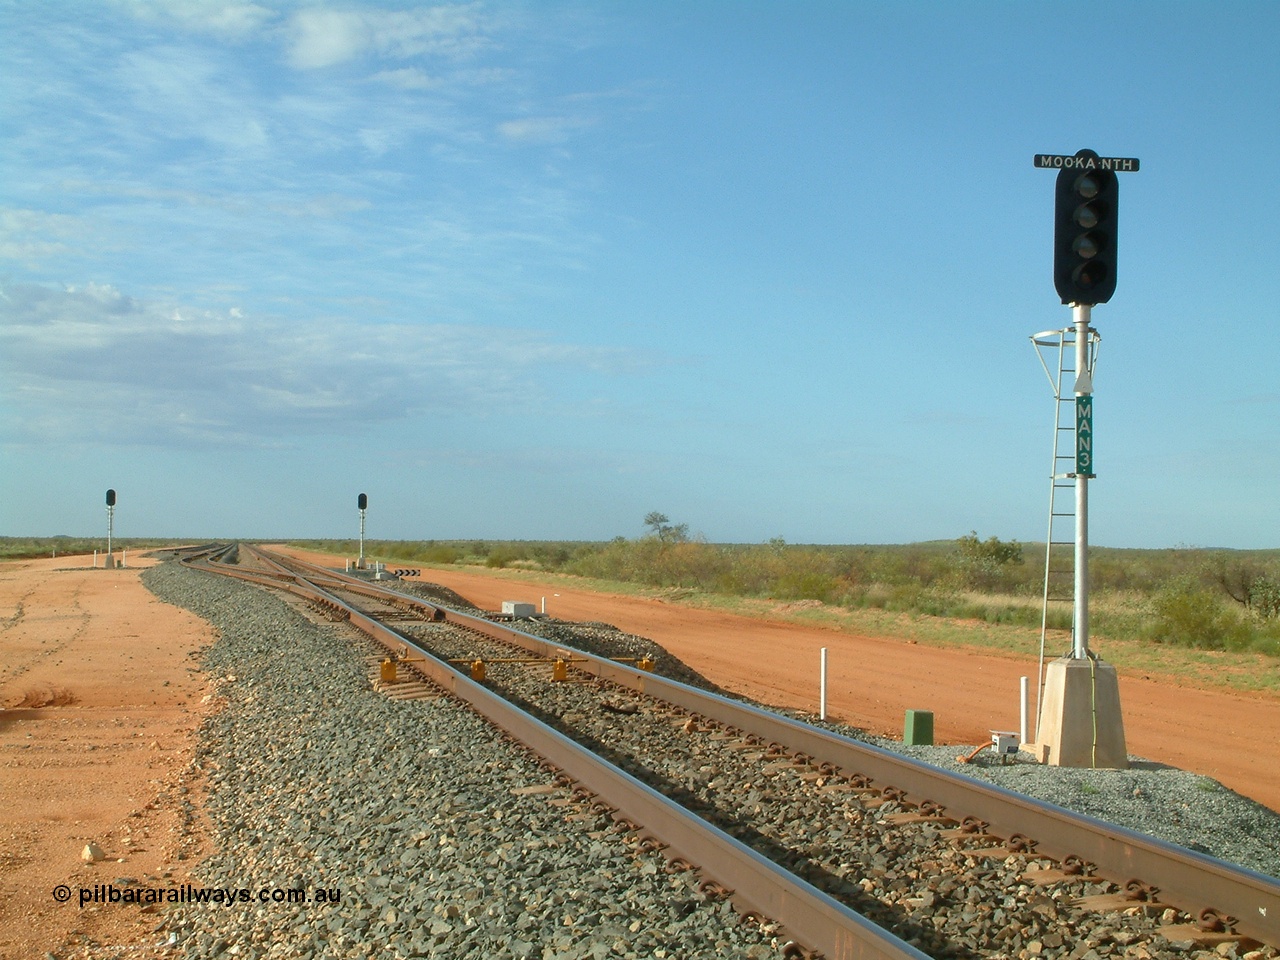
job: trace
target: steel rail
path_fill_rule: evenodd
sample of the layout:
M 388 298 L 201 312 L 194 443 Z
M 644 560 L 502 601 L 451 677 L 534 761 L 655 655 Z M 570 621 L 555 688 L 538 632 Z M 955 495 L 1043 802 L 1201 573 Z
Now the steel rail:
M 1098 875 L 1126 889 L 1132 880 L 1159 891 L 1159 900 L 1199 918 L 1209 912 L 1232 917 L 1235 932 L 1273 946 L 1280 946 L 1280 880 L 1150 836 L 860 742 L 745 703 L 693 687 L 450 608 L 417 600 L 420 605 L 442 613 L 446 620 L 498 640 L 517 644 L 546 657 L 562 649 L 586 660 L 575 668 L 659 699 L 839 768 L 842 772 L 870 777 L 881 790 L 893 786 L 916 804 L 926 800 L 950 809 L 955 817 L 974 816 L 986 822 L 996 833 L 1030 839 L 1037 854 L 1061 861 L 1073 856 L 1095 866 Z M 344 582 L 342 588 L 414 599 L 289 557 L 286 563 L 323 572 L 325 576 Z
M 930 960 L 927 955 L 816 888 L 545 723 L 523 711 L 422 648 L 411 637 L 356 609 L 298 573 L 291 584 L 274 577 L 197 561 L 194 568 L 248 580 L 343 608 L 350 623 L 390 650 L 407 645 L 425 657 L 414 666 L 617 811 L 616 816 L 640 825 L 668 848 L 667 855 L 682 858 L 727 891 L 739 909 L 776 921 L 795 941 L 833 960 Z M 328 570 L 320 579 L 331 580 Z

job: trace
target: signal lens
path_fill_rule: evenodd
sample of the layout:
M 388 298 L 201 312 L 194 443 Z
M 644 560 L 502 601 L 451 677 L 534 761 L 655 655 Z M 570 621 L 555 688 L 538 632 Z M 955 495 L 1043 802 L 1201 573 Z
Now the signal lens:
M 1085 259 L 1091 259 L 1097 256 L 1101 249 L 1101 245 L 1098 239 L 1094 234 L 1086 233 L 1076 238 L 1072 246 L 1073 251 L 1079 256 Z
M 1097 206 L 1093 204 L 1083 204 L 1076 208 L 1073 216 L 1076 223 L 1081 227 L 1085 229 L 1092 229 L 1097 226 L 1101 219 L 1101 213 Z
M 1099 193 L 1101 188 L 1098 179 L 1091 174 L 1087 173 L 1077 178 L 1074 184 L 1075 193 L 1088 200 L 1095 198 Z
M 1104 283 L 1109 275 L 1105 265 L 1095 262 L 1089 262 L 1080 265 L 1073 273 L 1073 281 L 1083 289 L 1092 289 Z

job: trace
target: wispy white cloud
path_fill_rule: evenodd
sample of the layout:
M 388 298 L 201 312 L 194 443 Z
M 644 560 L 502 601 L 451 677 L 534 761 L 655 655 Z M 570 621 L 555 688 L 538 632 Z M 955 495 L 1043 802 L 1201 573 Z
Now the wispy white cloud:
M 406 419 L 422 414 L 476 417 L 527 410 L 534 404 L 555 403 L 547 386 L 568 370 L 601 372 L 633 370 L 646 361 L 625 351 L 557 343 L 528 332 L 443 324 L 390 323 L 354 325 L 335 318 L 315 318 L 303 325 L 248 315 L 239 307 L 217 312 L 167 303 L 136 300 L 105 284 L 59 289 L 26 284 L 0 290 L 0 340 L 7 402 L 0 430 L 7 439 L 78 442 L 108 434 L 117 442 L 151 445 L 194 444 L 267 446 L 305 442 L 308 436 L 351 432 L 365 424 Z
M 388 237 L 396 249 L 362 259 L 399 287 L 434 267 L 450 271 L 453 289 L 469 282 L 459 268 L 484 270 L 473 282 L 489 287 L 495 271 L 545 277 L 548 252 L 558 248 L 574 260 L 583 248 L 582 212 L 590 197 L 581 168 L 566 163 L 562 145 L 591 124 L 569 98 L 540 103 L 525 56 L 574 32 L 539 18 L 480 4 L 457 4 L 397 10 L 354 4 L 302 4 L 119 0 L 131 16 L 110 22 L 119 5 L 75 25 L 70 17 L 25 17 L 23 48 L 47 53 L 22 59 L 33 81 L 10 104 L 15 132 L 8 202 L 11 208 L 80 218 L 95 229 L 74 233 L 66 222 L 10 224 L 0 252 L 10 263 L 47 264 L 34 280 L 103 278 L 141 291 L 144 261 L 161 289 L 206 288 L 222 275 L 276 297 L 295 276 L 310 252 L 371 251 Z M 419 226 L 448 219 L 471 238 L 460 249 L 446 245 Z M 536 151 L 510 151 L 509 144 L 557 149 L 556 163 L 536 166 Z M 296 228 L 298 218 L 325 218 L 325 233 Z M 350 64 L 352 69 L 316 72 L 322 64 Z M 395 259 L 405 249 L 418 258 L 410 263 Z M 192 255 L 178 259 L 173 252 L 189 244 Z M 308 67 L 302 73 L 280 67 L 290 63 Z M 86 274 L 84 264 L 106 265 Z
M 304 9 L 295 13 L 289 22 L 289 63 L 298 69 L 307 70 L 328 67 L 369 55 L 402 60 L 424 55 L 461 59 L 471 56 L 488 42 L 481 26 L 478 6 L 472 5 L 442 5 L 435 7 L 402 11 L 370 10 Z
M 240 217 L 255 213 L 266 214 L 272 217 L 332 219 L 369 209 L 370 200 L 336 193 L 255 195 L 153 186 L 146 183 L 125 183 L 68 179 L 57 184 L 59 190 L 70 196 L 132 204 L 136 202 L 172 208 L 203 208 Z M 82 236 L 90 222 L 87 218 L 43 214 L 37 211 L 0 211 L 0 237 L 12 226 L 15 232 L 78 233 Z
M 381 71 L 370 77 L 373 81 L 383 83 L 402 90 L 422 91 L 442 86 L 442 81 L 427 74 L 424 70 L 414 67 L 407 67 L 398 69 Z
M 362 54 L 372 43 L 371 30 L 367 21 L 368 17 L 359 13 L 328 10 L 311 10 L 300 12 L 294 16 L 290 25 L 290 40 L 289 61 L 298 69 L 316 69 L 344 62 Z
M 262 5 L 231 0 L 118 0 L 134 17 L 145 22 L 171 24 L 192 32 L 207 34 L 223 38 L 237 39 L 252 36 L 277 16 L 272 10 Z
M 582 117 L 564 116 L 543 116 L 539 117 L 529 117 L 503 122 L 498 125 L 499 132 L 508 140 L 527 143 L 557 143 L 565 141 L 576 130 L 591 125 L 592 121 Z
M 576 116 L 597 107 L 539 94 L 535 62 L 568 31 L 480 3 L 390 10 L 370 4 L 119 2 L 82 18 L 59 12 L 24 15 L 21 50 L 1 69 L 31 77 L 5 105 L 15 132 L 0 205 L 0 272 L 8 297 L 0 306 L 0 363 L 7 371 L 0 434 L 75 442 L 109 429 L 123 442 L 251 445 L 283 442 L 412 416 L 420 410 L 524 413 L 537 403 L 554 404 L 580 379 L 594 390 L 591 374 L 635 363 L 625 353 L 571 346 L 537 328 L 583 325 L 567 315 L 564 278 L 588 263 L 600 237 L 588 226 L 589 175 L 565 160 L 564 142 L 591 123 Z
M 88 231 L 85 220 L 76 216 L 25 209 L 0 209 L 0 261 L 10 261 L 28 269 L 38 269 L 42 263 L 64 255 L 72 248 L 83 245 Z
M 269 144 L 271 122 L 242 79 L 232 74 L 219 58 L 200 48 L 173 45 L 135 50 L 122 57 L 115 76 L 128 98 L 129 111 L 142 120 L 146 130 L 134 125 L 138 134 L 163 141 L 192 139 L 238 155 L 262 152 Z

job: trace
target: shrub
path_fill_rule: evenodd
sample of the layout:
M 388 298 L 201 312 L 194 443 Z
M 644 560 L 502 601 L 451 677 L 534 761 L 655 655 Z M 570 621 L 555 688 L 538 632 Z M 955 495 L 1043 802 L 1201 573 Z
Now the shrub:
M 498 569 L 509 566 L 520 558 L 518 551 L 507 545 L 499 545 L 491 548 L 485 558 L 484 563 L 486 567 Z
M 979 539 L 975 530 L 957 540 L 959 570 L 964 583 L 970 587 L 991 589 L 1004 579 L 1002 575 L 1007 567 L 1024 565 L 1023 547 L 1017 540 L 1004 542 L 993 536 L 984 541 Z
M 1280 578 L 1264 574 L 1256 577 L 1250 585 L 1249 590 L 1249 608 L 1259 616 L 1265 619 L 1271 619 L 1280 618 Z
M 424 563 L 453 564 L 458 562 L 461 556 L 459 549 L 455 546 L 447 544 L 430 544 L 415 555 L 415 559 L 421 559 Z
M 1235 613 L 1224 606 L 1216 594 L 1203 588 L 1194 576 L 1184 575 L 1169 580 L 1152 598 L 1153 620 L 1150 629 L 1152 639 L 1159 642 L 1206 649 L 1226 649 L 1247 646 L 1250 639 L 1250 632 Z

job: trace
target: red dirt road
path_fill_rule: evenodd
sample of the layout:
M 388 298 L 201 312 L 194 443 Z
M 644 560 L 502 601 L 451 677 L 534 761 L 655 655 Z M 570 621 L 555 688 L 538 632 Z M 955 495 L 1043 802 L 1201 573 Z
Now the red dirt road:
M 934 648 L 881 637 L 861 636 L 684 607 L 658 600 L 587 591 L 553 583 L 515 582 L 472 572 L 429 569 L 421 579 L 446 585 L 482 608 L 497 610 L 505 599 L 540 604 L 545 596 L 548 614 L 561 619 L 602 621 L 654 641 L 724 688 L 778 706 L 818 711 L 819 649 L 828 647 L 828 716 L 882 735 L 901 737 L 906 709 L 933 710 L 937 742 L 976 745 L 988 740 L 992 729 L 1016 730 L 1019 725 L 1019 677 L 1031 675 L 1033 711 L 1036 663 L 1019 658 L 995 656 L 985 651 Z M 1128 753 L 1214 778 L 1275 811 L 1280 808 L 1280 698 L 1242 695 L 1175 685 L 1121 674 L 1120 687 Z
M 164 955 L 154 916 L 135 907 L 81 902 L 81 892 L 126 876 L 151 887 L 183 883 L 203 841 L 199 828 L 187 822 L 183 801 L 200 799 L 191 768 L 197 727 L 213 704 L 194 655 L 215 639 L 212 629 L 194 615 L 158 601 L 140 582 L 139 572 L 156 561 L 130 555 L 127 569 L 92 568 L 89 556 L 0 562 L 0 959 L 19 960 L 79 956 L 87 944 L 140 944 L 126 955 L 140 959 Z M 82 850 L 91 841 L 99 846 L 107 859 L 92 863 L 82 861 Z M 120 953 L 94 952 L 95 956 L 125 956 Z M 72 900 L 56 896 L 60 885 Z

